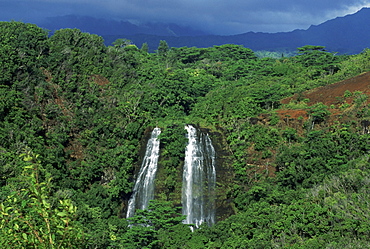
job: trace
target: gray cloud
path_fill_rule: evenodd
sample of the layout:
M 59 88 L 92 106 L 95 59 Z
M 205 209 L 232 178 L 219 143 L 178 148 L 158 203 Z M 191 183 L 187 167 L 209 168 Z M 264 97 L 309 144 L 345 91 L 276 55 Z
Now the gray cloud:
M 66 15 L 87 15 L 101 18 L 121 20 L 129 20 L 135 22 L 169 22 L 187 25 L 210 32 L 218 34 L 236 34 L 250 31 L 261 32 L 279 32 L 297 29 L 305 29 L 312 25 L 316 25 L 330 19 L 355 12 L 364 7 L 370 7 L 370 0 L 283 0 L 208 0 L 17 0 L 0 0 L 0 20 L 7 21 L 11 19 L 34 22 L 38 21 L 46 17 Z

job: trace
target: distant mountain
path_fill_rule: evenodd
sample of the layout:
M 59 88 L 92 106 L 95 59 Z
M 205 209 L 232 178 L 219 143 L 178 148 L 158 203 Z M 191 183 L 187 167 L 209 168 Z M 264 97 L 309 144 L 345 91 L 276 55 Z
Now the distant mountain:
M 172 47 L 194 46 L 199 47 L 210 47 L 215 45 L 230 44 L 235 44 L 242 45 L 255 51 L 259 50 L 278 51 L 294 51 L 298 47 L 306 45 L 319 45 L 326 46 L 327 50 L 344 54 L 353 54 L 361 52 L 364 48 L 370 48 L 370 8 L 364 8 L 356 13 L 327 21 L 319 25 L 314 25 L 305 30 L 296 30 L 289 32 L 270 33 L 252 32 L 229 36 L 209 35 L 204 32 L 174 24 L 154 23 L 138 24 L 134 24 L 127 21 L 120 21 L 78 16 L 73 15 L 47 18 L 43 23 L 37 25 L 52 31 L 63 28 L 77 28 L 83 31 L 100 35 L 105 39 L 105 42 L 108 46 L 118 38 L 125 38 L 130 40 L 139 47 L 144 43 L 148 43 L 150 51 L 156 50 L 159 44 L 160 40 L 164 40 Z
M 83 31 L 103 36 L 112 35 L 125 36 L 130 35 L 145 34 L 163 36 L 192 36 L 207 35 L 207 33 L 187 27 L 181 26 L 176 24 L 154 23 L 134 24 L 128 21 L 118 21 L 110 19 L 102 19 L 86 16 L 67 15 L 65 16 L 49 17 L 37 24 L 40 26 L 53 32 L 56 30 L 64 28 L 77 28 Z
M 207 35 L 198 37 L 192 36 L 184 36 L 180 37 L 151 35 L 146 34 L 132 35 L 127 35 L 123 38 L 129 39 L 139 46 L 144 42 L 148 43 L 150 50 L 155 50 L 158 46 L 160 40 L 166 40 L 170 47 L 181 47 L 186 46 L 190 47 L 194 46 L 199 47 L 210 47 L 214 45 L 220 45 L 229 43 L 242 45 L 255 51 L 260 50 L 278 51 L 283 50 L 294 51 L 298 47 L 306 45 L 319 45 L 326 46 L 327 50 L 344 54 L 352 54 L 359 53 L 366 48 L 370 48 L 370 8 L 364 8 L 357 12 L 357 13 L 333 19 L 325 22 L 319 25 L 314 25 L 305 30 L 295 30 L 290 32 L 268 33 L 260 33 L 250 32 L 242 34 L 227 36 Z M 107 44 L 112 43 L 115 39 L 123 37 L 115 36 L 104 36 Z

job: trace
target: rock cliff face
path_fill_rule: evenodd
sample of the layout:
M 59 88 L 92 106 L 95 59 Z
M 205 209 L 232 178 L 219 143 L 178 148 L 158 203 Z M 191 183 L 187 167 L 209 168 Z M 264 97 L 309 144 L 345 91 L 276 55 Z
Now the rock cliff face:
M 216 153 L 216 210 L 216 221 L 223 220 L 231 215 L 235 214 L 233 206 L 233 202 L 229 195 L 232 188 L 233 181 L 234 177 L 234 173 L 230 161 L 230 155 L 227 144 L 223 135 L 219 132 L 213 132 L 208 129 L 200 128 L 201 132 L 208 133 L 212 140 Z

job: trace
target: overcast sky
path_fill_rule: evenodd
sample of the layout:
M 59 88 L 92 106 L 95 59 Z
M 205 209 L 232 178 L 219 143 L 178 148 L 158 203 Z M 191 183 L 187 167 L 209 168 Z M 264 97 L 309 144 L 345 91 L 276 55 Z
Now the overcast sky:
M 296 29 L 306 29 L 311 25 L 316 25 L 333 18 L 353 13 L 364 7 L 370 7 L 370 0 L 0 0 L 0 21 L 7 21 L 13 20 L 37 23 L 48 17 L 68 15 L 79 15 L 118 20 L 128 20 L 135 23 L 156 22 L 174 23 L 188 26 L 215 34 L 229 35 L 243 33 L 251 31 L 260 32 L 277 32 L 290 31 Z

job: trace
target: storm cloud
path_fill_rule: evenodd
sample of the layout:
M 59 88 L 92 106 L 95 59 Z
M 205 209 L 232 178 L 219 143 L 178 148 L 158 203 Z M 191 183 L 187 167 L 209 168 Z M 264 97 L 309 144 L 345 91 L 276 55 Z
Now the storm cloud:
M 312 25 L 316 25 L 333 18 L 353 13 L 364 7 L 370 7 L 370 0 L 286 0 L 282 1 L 274 0 L 156 0 L 17 0 L 0 0 L 0 20 L 5 21 L 13 20 L 38 23 L 47 17 L 70 15 L 79 15 L 118 20 L 126 20 L 136 23 L 156 22 L 173 23 L 188 26 L 215 34 L 227 35 L 243 33 L 248 31 L 263 32 L 277 32 L 290 31 L 296 29 L 305 29 Z

